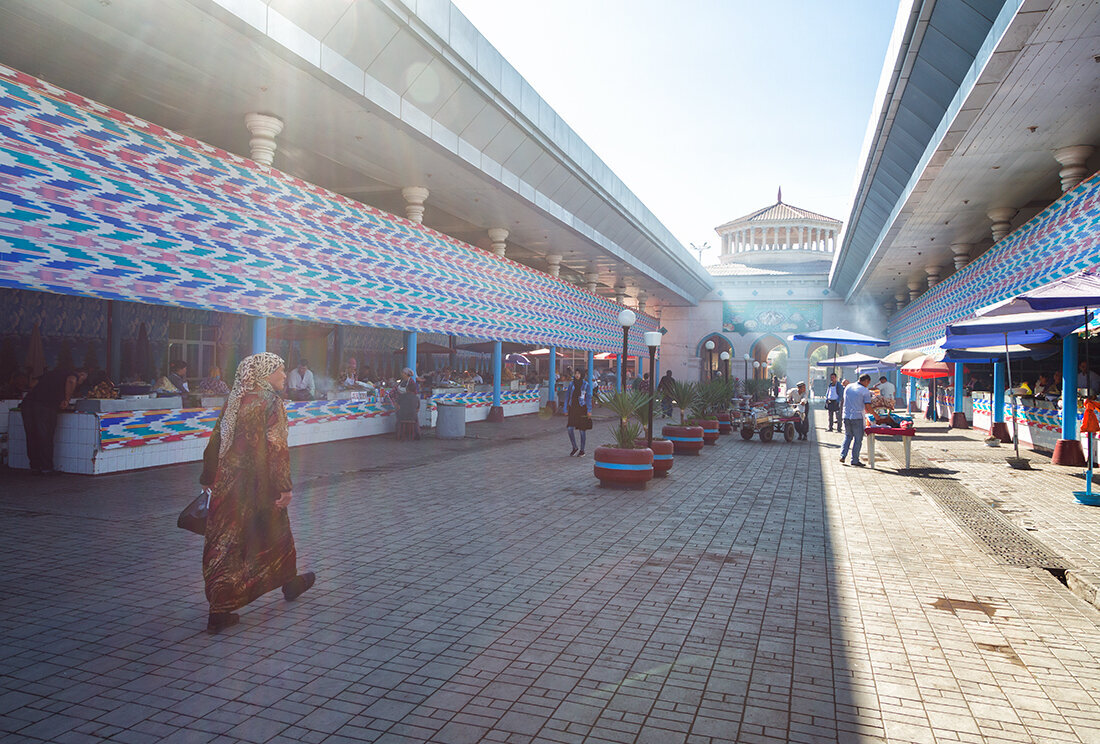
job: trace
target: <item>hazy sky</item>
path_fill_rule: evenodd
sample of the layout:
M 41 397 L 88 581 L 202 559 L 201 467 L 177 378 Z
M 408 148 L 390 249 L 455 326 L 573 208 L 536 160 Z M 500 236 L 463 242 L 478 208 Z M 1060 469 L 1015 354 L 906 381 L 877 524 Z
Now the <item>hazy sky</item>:
M 452 0 L 460 10 L 684 245 L 710 243 L 712 263 L 720 241 L 713 227 L 774 203 L 778 186 L 782 186 L 784 202 L 847 221 L 860 152 L 897 9 L 895 0 L 681 0 Z

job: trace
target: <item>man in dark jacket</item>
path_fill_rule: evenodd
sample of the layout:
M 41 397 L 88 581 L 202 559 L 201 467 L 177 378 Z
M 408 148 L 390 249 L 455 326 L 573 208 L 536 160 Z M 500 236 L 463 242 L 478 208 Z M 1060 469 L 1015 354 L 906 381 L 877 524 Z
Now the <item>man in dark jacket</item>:
M 48 474 L 54 472 L 54 441 L 59 411 L 68 408 L 76 387 L 86 379 L 87 375 L 84 370 L 55 369 L 42 375 L 20 404 L 20 410 L 24 428 L 30 469 L 39 474 Z
M 666 419 L 671 416 L 673 407 L 672 386 L 675 382 L 671 370 L 668 370 L 661 379 L 658 385 L 658 389 L 662 397 L 662 409 L 663 415 Z

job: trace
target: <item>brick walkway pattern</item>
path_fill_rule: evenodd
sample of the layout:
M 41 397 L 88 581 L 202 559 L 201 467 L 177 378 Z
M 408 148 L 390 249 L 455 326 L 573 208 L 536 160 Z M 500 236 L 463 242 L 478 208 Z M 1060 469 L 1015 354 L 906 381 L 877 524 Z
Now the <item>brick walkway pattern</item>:
M 977 434 L 946 442 L 938 431 L 916 441 L 914 451 L 944 467 L 915 476 L 899 474 L 889 444 L 877 471 L 839 464 L 839 437 L 817 428 L 809 442 L 763 444 L 728 436 L 696 458 L 678 457 L 670 477 L 638 492 L 598 489 L 590 459 L 569 458 L 563 420 L 530 416 L 496 425 L 472 424 L 464 441 L 366 439 L 299 449 L 294 454 L 297 479 L 291 515 L 302 568 L 318 572 L 317 586 L 293 604 L 272 593 L 245 609 L 240 625 L 214 637 L 206 635 L 199 538 L 174 528 L 175 515 L 194 494 L 195 464 L 100 478 L 0 475 L 0 742 L 436 742 L 655 742 L 1100 742 L 1100 613 L 1042 569 L 1005 564 L 965 531 L 927 494 L 928 479 L 946 478 L 1022 525 L 1078 566 L 1096 549 L 1087 532 L 1054 521 L 1099 519 L 1071 507 L 1072 474 L 1048 464 L 1029 479 L 992 462 L 967 462 L 965 450 L 982 448 Z M 588 447 L 607 437 L 599 420 Z

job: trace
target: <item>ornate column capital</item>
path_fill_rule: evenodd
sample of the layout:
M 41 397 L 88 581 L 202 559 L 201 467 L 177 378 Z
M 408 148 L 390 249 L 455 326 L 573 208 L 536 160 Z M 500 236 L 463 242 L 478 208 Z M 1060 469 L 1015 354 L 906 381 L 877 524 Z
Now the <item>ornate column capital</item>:
M 987 210 L 987 215 L 992 222 L 991 230 L 994 242 L 998 242 L 1012 231 L 1011 221 L 1019 211 L 1015 208 L 1007 207 L 999 207 Z
M 506 250 L 506 241 L 509 234 L 509 230 L 502 228 L 490 228 L 487 233 L 492 243 L 492 251 L 499 256 L 505 256 Z
M 970 262 L 970 254 L 973 247 L 970 243 L 954 243 L 950 246 L 953 256 L 954 266 L 957 271 L 963 268 Z
M 1064 167 L 1059 172 L 1063 194 L 1076 186 L 1089 174 L 1086 166 L 1086 162 L 1096 149 L 1090 145 L 1074 145 L 1056 149 L 1053 153 L 1055 160 Z
M 559 277 L 560 269 L 560 265 L 563 258 L 560 254 L 547 254 L 544 258 L 548 265 L 548 269 L 547 273 L 556 278 Z
M 249 142 L 252 160 L 266 166 L 272 166 L 276 146 L 275 138 L 283 130 L 284 122 L 276 116 L 255 112 L 245 114 L 245 125 L 252 136 Z
M 429 191 L 426 187 L 413 186 L 403 188 L 401 193 L 406 202 L 406 217 L 411 221 L 418 223 L 422 223 L 425 210 L 424 202 L 429 197 Z

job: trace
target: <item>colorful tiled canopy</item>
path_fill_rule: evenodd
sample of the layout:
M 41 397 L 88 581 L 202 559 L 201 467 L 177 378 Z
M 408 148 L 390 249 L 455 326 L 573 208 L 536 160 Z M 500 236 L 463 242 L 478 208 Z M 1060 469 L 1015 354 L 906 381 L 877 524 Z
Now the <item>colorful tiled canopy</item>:
M 12 69 L 0 65 L 0 286 L 321 322 L 436 332 L 592 350 L 620 348 L 619 305 L 561 280 L 234 155 L 89 100 Z M 654 319 L 639 312 L 631 347 L 634 354 L 645 354 L 642 333 L 657 329 Z

